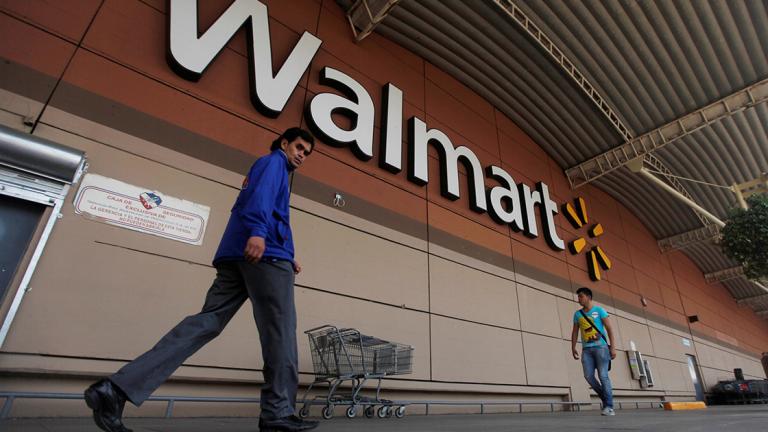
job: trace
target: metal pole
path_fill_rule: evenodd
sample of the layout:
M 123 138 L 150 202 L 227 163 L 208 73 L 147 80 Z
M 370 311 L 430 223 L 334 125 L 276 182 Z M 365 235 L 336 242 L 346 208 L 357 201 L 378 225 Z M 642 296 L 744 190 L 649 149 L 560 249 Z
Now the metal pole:
M 173 413 L 174 404 L 174 400 L 172 399 L 171 398 L 168 402 L 166 411 L 165 416 L 165 418 L 171 418 Z
M 725 223 L 714 215 L 709 212 L 693 201 L 683 195 L 666 183 L 649 172 L 646 168 L 643 167 L 637 172 L 642 175 L 647 179 L 666 190 L 681 201 L 697 211 L 717 225 L 721 228 L 725 226 Z
M 0 419 L 4 419 L 7 418 L 11 411 L 12 406 L 15 398 L 14 396 L 10 396 L 8 397 L 7 397 L 2 409 L 0 413 Z

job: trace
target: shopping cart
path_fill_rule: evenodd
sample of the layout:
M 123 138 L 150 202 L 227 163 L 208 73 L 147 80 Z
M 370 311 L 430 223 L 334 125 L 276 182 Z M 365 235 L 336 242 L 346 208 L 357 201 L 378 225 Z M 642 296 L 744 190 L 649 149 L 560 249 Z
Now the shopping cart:
M 315 380 L 306 391 L 303 398 L 303 405 L 299 412 L 300 418 L 308 417 L 311 404 L 325 405 L 321 412 L 323 419 L 330 419 L 333 415 L 335 405 L 347 406 L 346 413 L 347 418 L 354 418 L 361 406 L 367 419 L 376 416 L 382 418 L 394 416 L 401 419 L 405 414 L 406 404 L 397 404 L 390 400 L 380 398 L 382 378 L 386 376 L 408 374 L 412 372 L 412 360 L 413 350 L 411 346 L 390 342 L 362 334 L 357 330 L 349 328 L 342 329 L 329 325 L 325 325 L 304 332 L 308 335 L 315 374 Z M 365 397 L 359 394 L 368 379 L 378 379 L 375 397 Z M 320 383 L 328 383 L 328 394 L 307 399 L 312 387 Z M 342 393 L 339 388 L 344 381 L 351 381 L 351 390 L 347 393 Z

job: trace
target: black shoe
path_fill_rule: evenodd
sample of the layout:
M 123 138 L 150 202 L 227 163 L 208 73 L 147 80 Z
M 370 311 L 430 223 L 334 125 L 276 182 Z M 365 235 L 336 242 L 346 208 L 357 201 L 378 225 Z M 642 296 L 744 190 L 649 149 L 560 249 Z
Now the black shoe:
M 126 400 L 122 392 L 107 379 L 102 379 L 85 390 L 84 394 L 85 400 L 89 408 L 93 409 L 93 417 L 96 424 L 99 428 L 107 432 L 133 432 L 122 424 L 122 415 Z
M 294 415 L 284 417 L 270 420 L 259 419 L 259 430 L 262 432 L 296 432 L 310 430 L 315 428 L 319 425 L 319 421 L 304 420 Z

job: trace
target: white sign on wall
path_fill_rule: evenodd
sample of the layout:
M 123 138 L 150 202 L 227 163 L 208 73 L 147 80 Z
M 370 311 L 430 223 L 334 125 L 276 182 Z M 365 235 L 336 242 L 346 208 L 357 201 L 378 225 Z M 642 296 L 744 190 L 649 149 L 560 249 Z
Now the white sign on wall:
M 207 206 L 168 196 L 158 192 L 132 185 L 113 179 L 94 174 L 87 174 L 83 179 L 74 202 L 75 212 L 98 221 L 137 231 L 196 245 L 201 245 L 210 210 Z

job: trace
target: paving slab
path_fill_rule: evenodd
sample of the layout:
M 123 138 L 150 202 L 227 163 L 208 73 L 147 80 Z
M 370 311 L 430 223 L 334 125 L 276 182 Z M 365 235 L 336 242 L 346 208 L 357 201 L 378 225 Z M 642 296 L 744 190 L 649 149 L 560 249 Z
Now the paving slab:
M 330 420 L 322 420 L 317 432 L 468 432 L 508 432 L 512 431 L 539 432 L 571 430 L 582 432 L 592 431 L 693 432 L 768 431 L 768 405 L 713 406 L 701 411 L 666 411 L 659 409 L 630 409 L 618 411 L 616 417 L 602 417 L 598 411 L 507 414 L 413 415 L 398 419 L 335 418 Z M 126 425 L 136 432 L 258 432 L 257 418 L 175 418 L 169 419 L 147 418 L 126 418 Z M 0 432 L 98 432 L 99 430 L 89 418 L 38 418 L 0 420 Z

